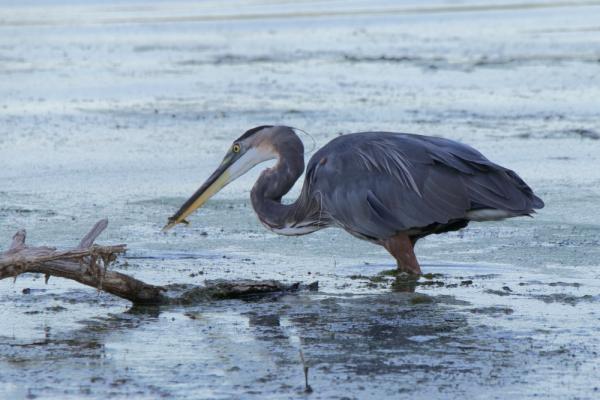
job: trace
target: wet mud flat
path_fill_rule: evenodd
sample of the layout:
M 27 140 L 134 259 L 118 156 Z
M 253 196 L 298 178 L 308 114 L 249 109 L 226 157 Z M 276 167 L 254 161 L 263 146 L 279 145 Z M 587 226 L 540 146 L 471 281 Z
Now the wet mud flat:
M 516 398 L 593 399 L 598 397 L 600 305 L 600 129 L 597 112 L 600 95 L 600 2 L 462 2 L 350 2 L 342 3 L 247 2 L 190 4 L 154 2 L 88 2 L 0 5 L 0 243 L 7 244 L 16 229 L 27 228 L 30 242 L 67 247 L 98 218 L 109 217 L 111 226 L 98 242 L 127 242 L 129 251 L 114 268 L 157 285 L 199 284 L 212 279 L 274 279 L 289 283 L 319 281 L 319 291 L 144 309 L 66 280 L 31 276 L 0 282 L 0 398 L 80 399 L 121 398 L 340 398 Z M 470 143 L 493 160 L 516 170 L 548 204 L 535 218 L 471 225 L 461 232 L 427 238 L 416 247 L 426 275 L 409 287 L 389 273 L 394 264 L 385 251 L 332 229 L 297 238 L 278 237 L 262 229 L 247 200 L 256 171 L 229 186 L 190 219 L 193 224 L 162 235 L 159 228 L 220 160 L 232 139 L 248 128 L 267 123 L 281 123 L 306 129 L 319 147 L 340 133 L 372 129 L 434 134 Z M 305 392 L 302 351 L 313 393 Z M 313 139 L 302 137 L 310 151 Z
M 61 292 L 39 289 L 25 294 L 13 293 L 2 301 L 14 305 L 8 318 L 15 331 L 0 344 L 4 358 L 3 376 L 8 395 L 51 397 L 137 396 L 144 398 L 197 396 L 203 398 L 279 398 L 283 397 L 346 398 L 394 397 L 405 395 L 423 397 L 460 397 L 477 393 L 478 398 L 537 397 L 553 382 L 561 383 L 549 397 L 570 398 L 575 393 L 591 398 L 599 390 L 592 377 L 597 372 L 598 340 L 596 335 L 598 294 L 598 286 L 575 292 L 557 288 L 574 287 L 576 283 L 531 281 L 509 282 L 509 272 L 488 269 L 486 274 L 473 275 L 436 277 L 435 285 L 422 284 L 416 293 L 397 292 L 382 286 L 383 290 L 355 295 L 349 287 L 342 293 L 304 293 L 259 299 L 214 301 L 195 306 L 127 309 L 123 304 L 102 294 L 87 293 L 75 288 Z M 305 394 L 300 349 L 307 365 L 312 394 Z M 430 266 L 433 270 L 445 271 L 449 268 Z M 501 275 L 504 286 L 497 287 Z

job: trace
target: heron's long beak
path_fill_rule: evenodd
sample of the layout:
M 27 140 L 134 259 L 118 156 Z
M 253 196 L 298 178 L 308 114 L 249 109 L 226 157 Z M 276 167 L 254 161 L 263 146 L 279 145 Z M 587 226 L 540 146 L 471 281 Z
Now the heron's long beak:
M 261 162 L 276 158 L 277 154 L 269 149 L 260 147 L 249 149 L 241 155 L 231 153 L 226 156 L 219 167 L 206 181 L 183 205 L 173 216 L 169 218 L 168 223 L 161 229 L 165 231 L 173 227 L 179 223 L 186 223 L 185 218 L 197 209 L 202 206 L 205 202 L 229 183 L 245 173 L 253 167 Z
M 235 161 L 235 157 L 226 157 L 218 168 L 211 175 L 205 182 L 181 207 L 173 216 L 169 218 L 168 223 L 161 229 L 165 232 L 179 223 L 186 222 L 184 219 L 197 209 L 201 207 L 207 200 L 219 191 L 236 177 L 231 174 L 229 170 L 231 166 Z

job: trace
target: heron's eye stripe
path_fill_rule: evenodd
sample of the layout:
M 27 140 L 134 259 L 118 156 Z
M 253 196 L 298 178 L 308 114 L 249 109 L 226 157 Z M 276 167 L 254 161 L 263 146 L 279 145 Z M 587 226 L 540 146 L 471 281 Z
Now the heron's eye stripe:
M 232 147 L 232 151 L 235 153 L 239 153 L 240 149 L 241 149 L 240 145 L 236 143 Z

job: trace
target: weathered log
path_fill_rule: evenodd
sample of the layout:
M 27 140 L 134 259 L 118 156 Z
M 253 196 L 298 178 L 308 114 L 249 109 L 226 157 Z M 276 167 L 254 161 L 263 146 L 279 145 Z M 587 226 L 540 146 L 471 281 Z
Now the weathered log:
M 81 283 L 129 300 L 137 304 L 159 304 L 165 302 L 162 295 L 163 287 L 148 284 L 124 274 L 108 270 L 109 264 L 116 259 L 116 255 L 125 252 L 126 245 L 101 246 L 93 244 L 95 240 L 107 227 L 108 221 L 104 219 L 94 225 L 92 229 L 85 235 L 76 248 L 59 252 L 53 247 L 30 247 L 25 245 L 26 233 L 23 229 L 14 235 L 10 248 L 0 256 L 0 279 L 17 276 L 24 273 L 40 273 L 45 274 L 47 278 L 53 276 L 74 280 Z
M 77 247 L 69 250 L 59 251 L 51 247 L 30 247 L 25 245 L 26 231 L 22 229 L 16 233 L 8 250 L 0 254 L 0 280 L 26 273 L 44 273 L 47 281 L 50 276 L 66 278 L 131 301 L 138 305 L 188 304 L 215 299 L 223 299 L 295 291 L 301 288 L 299 284 L 286 285 L 277 281 L 253 281 L 249 280 L 231 281 L 212 281 L 201 287 L 182 285 L 159 286 L 148 284 L 125 274 L 109 270 L 109 265 L 116 260 L 117 255 L 126 252 L 126 244 L 103 246 L 94 244 L 95 240 L 107 227 L 108 221 L 104 219 L 97 223 L 82 239 Z M 316 290 L 317 282 L 305 287 L 310 290 Z

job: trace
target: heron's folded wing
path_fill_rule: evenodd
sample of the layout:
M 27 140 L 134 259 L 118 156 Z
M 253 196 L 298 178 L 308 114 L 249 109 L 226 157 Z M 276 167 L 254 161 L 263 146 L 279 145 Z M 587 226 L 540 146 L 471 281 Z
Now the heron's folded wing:
M 526 214 L 532 211 L 536 198 L 526 184 L 513 172 L 496 165 L 472 148 L 442 138 L 438 144 L 433 138 L 410 135 L 359 135 L 337 148 L 332 148 L 323 158 L 327 161 L 309 168 L 314 192 L 318 192 L 322 199 L 322 206 L 332 219 L 348 230 L 364 236 L 379 239 L 388 237 L 396 233 L 435 224 L 445 224 L 453 220 L 465 218 L 469 210 L 480 208 L 496 208 Z

